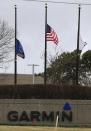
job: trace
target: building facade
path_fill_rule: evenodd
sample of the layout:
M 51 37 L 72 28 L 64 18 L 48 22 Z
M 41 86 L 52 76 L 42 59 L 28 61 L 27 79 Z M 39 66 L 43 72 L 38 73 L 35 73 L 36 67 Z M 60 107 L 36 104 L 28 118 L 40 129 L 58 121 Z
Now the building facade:
M 22 74 L 18 74 L 17 77 L 17 84 L 33 84 L 33 80 L 34 82 L 34 84 L 43 84 L 44 80 L 43 81 L 43 77 L 37 76 L 34 77 L 34 81 L 33 78 L 33 76 L 32 75 Z M 1 74 L 0 77 L 0 85 L 13 85 L 14 83 L 14 74 Z

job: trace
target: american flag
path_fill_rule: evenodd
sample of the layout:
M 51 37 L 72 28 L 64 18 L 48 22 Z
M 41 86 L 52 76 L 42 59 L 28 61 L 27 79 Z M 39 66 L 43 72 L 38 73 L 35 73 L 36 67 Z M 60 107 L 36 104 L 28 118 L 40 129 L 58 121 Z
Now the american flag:
M 46 40 L 49 41 L 53 41 L 57 46 L 58 42 L 58 38 L 56 33 L 47 23 L 46 34 Z

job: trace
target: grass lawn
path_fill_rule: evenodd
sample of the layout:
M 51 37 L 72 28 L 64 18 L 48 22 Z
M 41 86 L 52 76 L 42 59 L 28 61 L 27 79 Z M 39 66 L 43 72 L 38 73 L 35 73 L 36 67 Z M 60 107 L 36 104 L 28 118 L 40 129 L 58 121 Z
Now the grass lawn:
M 91 128 L 63 128 L 49 127 L 44 127 L 30 126 L 8 126 L 4 125 L 6 126 L 0 126 L 0 131 L 91 131 Z

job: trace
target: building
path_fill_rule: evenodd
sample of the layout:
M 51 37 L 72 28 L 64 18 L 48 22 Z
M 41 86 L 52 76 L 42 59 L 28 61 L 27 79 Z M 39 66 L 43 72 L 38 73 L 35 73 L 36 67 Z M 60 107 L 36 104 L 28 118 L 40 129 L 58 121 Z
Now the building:
M 29 74 L 18 74 L 17 77 L 17 84 L 33 84 L 33 75 Z M 0 74 L 0 85 L 13 85 L 14 83 L 14 74 Z M 44 82 L 44 81 L 43 77 L 37 76 L 35 74 L 34 80 L 34 84 L 43 84 Z

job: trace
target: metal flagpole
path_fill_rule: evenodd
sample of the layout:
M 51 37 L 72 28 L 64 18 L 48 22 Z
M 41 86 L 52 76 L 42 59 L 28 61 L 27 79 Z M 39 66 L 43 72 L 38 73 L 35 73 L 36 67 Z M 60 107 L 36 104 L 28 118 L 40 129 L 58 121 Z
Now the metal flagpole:
M 16 49 L 16 39 L 17 35 L 16 37 L 17 33 L 17 8 L 15 4 L 15 62 L 14 69 L 15 67 L 14 72 L 15 70 L 14 74 L 15 72 L 14 77 L 14 83 L 16 86 L 17 82 L 17 62 Z
M 47 4 L 45 4 L 45 53 L 44 57 L 45 55 L 44 61 L 45 59 L 44 64 L 44 85 L 46 88 L 46 80 L 47 82 L 46 73 L 47 61 L 47 42 L 46 38 L 47 26 Z
M 81 9 L 79 4 L 78 11 L 78 28 L 77 41 L 77 53 L 76 66 L 76 85 L 78 85 L 79 75 L 79 42 L 80 30 L 80 9 Z

